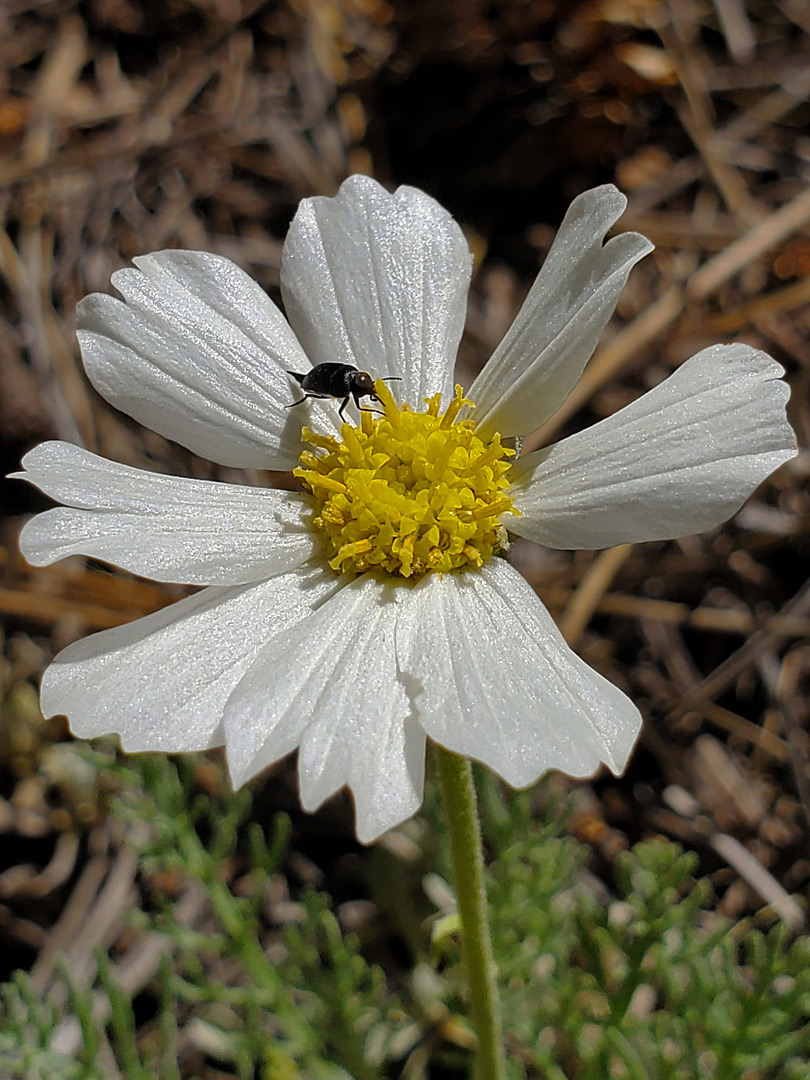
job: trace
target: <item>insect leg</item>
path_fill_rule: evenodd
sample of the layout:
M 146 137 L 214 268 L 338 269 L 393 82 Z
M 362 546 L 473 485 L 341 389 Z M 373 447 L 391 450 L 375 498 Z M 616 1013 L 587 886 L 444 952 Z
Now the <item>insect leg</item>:
M 330 395 L 311 393 L 305 393 L 304 397 L 292 403 L 285 406 L 285 408 L 291 408 L 300 404 L 309 399 L 327 399 Z

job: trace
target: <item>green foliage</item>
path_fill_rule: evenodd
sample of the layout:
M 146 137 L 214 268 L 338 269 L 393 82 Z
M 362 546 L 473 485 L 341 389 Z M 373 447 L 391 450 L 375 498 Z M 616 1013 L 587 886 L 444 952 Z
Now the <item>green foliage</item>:
M 200 1074 L 187 1062 L 189 1040 L 203 1066 L 242 1080 L 426 1080 L 440 1060 L 444 1076 L 462 1079 L 470 1062 L 454 918 L 438 912 L 431 921 L 404 916 L 399 923 L 414 957 L 412 972 L 384 972 L 367 961 L 356 937 L 342 930 L 327 895 L 311 890 L 296 898 L 297 918 L 281 927 L 267 925 L 267 890 L 283 869 L 290 824 L 282 814 L 266 830 L 250 819 L 250 794 L 200 794 L 190 766 L 147 755 L 116 771 L 123 789 L 114 810 L 137 854 L 143 901 L 133 923 L 160 945 L 158 965 L 147 991 L 152 1010 L 139 1018 L 116 958 L 100 952 L 92 985 L 77 985 L 65 967 L 57 970 L 56 994 L 43 1000 L 21 972 L 0 995 L 0 1074 L 4 1080 L 99 1080 L 118 1073 L 130 1080 L 175 1080 Z M 695 880 L 696 859 L 663 839 L 644 842 L 618 859 L 609 903 L 588 883 L 588 850 L 564 833 L 564 807 L 545 806 L 540 821 L 529 795 L 503 796 L 492 778 L 482 777 L 481 797 L 491 864 L 490 898 L 513 1080 L 650 1080 L 806 1080 L 810 1073 L 810 949 L 806 936 L 790 942 L 781 928 L 732 927 L 716 915 L 709 883 Z M 375 887 L 379 903 L 411 896 L 426 867 L 399 864 L 389 852 L 377 851 L 371 860 L 388 882 Z M 431 867 L 442 868 L 444 835 L 436 817 Z M 79 1051 L 61 1052 L 66 1026 L 73 1025 Z
M 395 1029 L 402 1026 L 403 1012 L 386 986 L 381 972 L 363 960 L 356 937 L 343 934 L 325 896 L 310 892 L 302 898 L 299 920 L 274 942 L 272 959 L 261 943 L 269 938 L 262 914 L 269 879 L 277 872 L 288 841 L 289 822 L 280 814 L 266 837 L 259 824 L 246 822 L 252 799 L 248 793 L 194 794 L 188 769 L 157 756 L 145 756 L 134 769 L 119 769 L 125 788 L 114 811 L 129 825 L 128 840 L 137 850 L 145 891 L 144 908 L 132 919 L 139 930 L 160 934 L 165 946 L 153 986 L 158 1016 L 139 1028 L 131 1000 L 107 954 L 97 954 L 97 979 L 92 987 L 77 987 L 64 967 L 59 976 L 82 1035 L 79 1054 L 61 1054 L 51 1049 L 61 1021 L 59 1008 L 40 1001 L 22 972 L 5 988 L 0 1013 L 0 1075 L 6 1080 L 81 1080 L 106 1076 L 103 1053 L 112 1054 L 117 1067 L 128 1080 L 180 1080 L 176 1043 L 181 1020 L 206 1058 L 240 1080 L 373 1080 L 378 1077 Z M 179 915 L 183 906 L 149 883 L 168 877 L 201 894 L 210 913 L 199 930 Z M 244 859 L 246 869 L 235 891 L 223 868 Z M 102 1025 L 93 1010 L 100 993 L 108 1004 Z
M 528 797 L 517 795 L 489 817 L 502 847 L 490 870 L 494 944 L 499 969 L 508 1038 L 521 1065 L 512 1075 L 563 1080 L 599 1080 L 621 1076 L 634 1080 L 806 1080 L 810 1074 L 810 947 L 807 936 L 790 943 L 781 925 L 765 933 L 743 926 L 733 927 L 711 911 L 712 891 L 708 881 L 694 881 L 697 858 L 662 838 L 643 842 L 617 859 L 617 898 L 605 908 L 583 878 L 586 854 L 581 845 L 549 826 L 531 821 Z
M 52 1077 L 56 1080 L 81 1080 L 92 1075 L 82 1064 L 51 1048 L 51 1043 L 59 1023 L 59 1010 L 55 1003 L 41 1001 L 30 985 L 28 975 L 17 971 L 11 981 L 0 988 L 0 1060 L 10 1080 L 24 1079 L 38 1080 Z

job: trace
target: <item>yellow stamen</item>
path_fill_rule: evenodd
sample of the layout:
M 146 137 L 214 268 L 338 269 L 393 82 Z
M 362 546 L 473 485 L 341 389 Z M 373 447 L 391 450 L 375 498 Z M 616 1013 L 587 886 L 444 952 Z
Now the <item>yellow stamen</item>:
M 498 516 L 509 511 L 516 513 L 510 499 L 506 498 L 502 498 L 490 504 L 486 504 L 478 507 L 468 515 L 474 520 L 481 520 L 490 517 Z
M 501 446 L 500 441 L 500 436 L 496 434 L 490 447 L 481 455 L 477 458 L 466 468 L 459 471 L 458 476 L 465 477 L 474 474 L 478 469 L 492 464 L 504 455 L 513 456 L 515 451 L 511 449 L 506 449 Z
M 330 563 L 333 569 L 339 569 L 344 562 L 357 556 L 371 551 L 373 547 L 372 541 L 367 538 L 342 545 L 339 550 L 337 555 Z
M 298 459 L 303 467 L 319 472 L 321 471 L 321 460 L 314 452 L 303 450 Z
M 502 446 L 498 434 L 487 440 L 477 435 L 471 419 L 457 420 L 462 407 L 470 405 L 459 386 L 445 412 L 440 411 L 440 394 L 426 400 L 427 411 L 417 412 L 406 404 L 398 407 L 389 388 L 379 380 L 374 387 L 383 409 L 381 418 L 363 409 L 358 427 L 342 425 L 342 441 L 305 430 L 302 436 L 310 448 L 301 454 L 301 466 L 295 472 L 314 501 L 312 524 L 325 543 L 330 566 L 339 573 L 363 573 L 371 569 L 409 579 L 427 572 L 445 573 L 481 565 L 504 546 L 506 533 L 499 519 L 504 513 L 516 513 L 508 493 L 508 458 L 514 452 Z
M 429 398 L 425 398 L 424 401 L 428 406 L 427 410 L 428 414 L 434 417 L 438 417 L 440 408 L 441 394 L 436 394 Z
M 310 428 L 305 426 L 302 430 L 301 436 L 303 441 L 310 443 L 311 445 L 333 451 L 338 449 L 340 444 L 338 439 L 332 435 L 326 435 L 314 432 Z
M 456 386 L 455 396 L 448 406 L 441 420 L 440 428 L 445 429 L 449 428 L 454 422 L 456 417 L 461 409 L 465 405 L 472 406 L 472 402 L 464 398 L 461 386 Z
M 362 467 L 365 461 L 365 456 L 357 435 L 354 429 L 349 424 L 343 424 L 341 428 L 341 433 L 343 437 L 344 443 L 347 447 L 351 458 L 354 464 Z
M 401 414 L 399 408 L 396 403 L 388 386 L 381 380 L 376 380 L 374 384 L 375 394 L 382 405 L 384 413 L 387 419 L 394 425 L 398 424 Z
M 307 485 L 339 493 L 345 493 L 347 489 L 344 483 L 330 476 L 320 474 L 312 470 L 300 469 L 295 469 L 294 474 L 304 481 Z

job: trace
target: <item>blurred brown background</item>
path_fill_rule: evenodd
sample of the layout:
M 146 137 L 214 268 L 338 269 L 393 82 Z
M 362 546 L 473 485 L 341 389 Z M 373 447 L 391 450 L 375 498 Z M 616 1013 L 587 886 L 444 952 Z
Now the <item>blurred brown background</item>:
M 620 228 L 637 228 L 658 247 L 636 270 L 584 381 L 538 438 L 552 439 L 614 412 L 707 343 L 740 339 L 768 350 L 785 365 L 794 391 L 789 415 L 806 445 L 810 312 L 810 15 L 805 0 L 394 0 L 147 0 L 1 0 L 0 19 L 0 463 L 8 473 L 25 450 L 46 437 L 74 440 L 117 460 L 167 471 L 235 479 L 115 413 L 96 396 L 83 376 L 73 333 L 74 305 L 86 292 L 109 289 L 110 273 L 136 254 L 169 246 L 221 252 L 245 267 L 276 299 L 281 242 L 299 199 L 333 192 L 351 171 L 368 172 L 385 184 L 413 183 L 438 198 L 462 223 L 478 261 L 460 363 L 465 379 L 485 362 L 522 300 L 571 197 L 591 185 L 614 180 L 630 197 Z M 513 555 L 583 656 L 629 692 L 646 714 L 644 739 L 626 778 L 579 785 L 573 829 L 608 863 L 630 841 L 659 830 L 698 849 L 732 918 L 767 904 L 792 926 L 801 925 L 810 880 L 807 703 L 810 628 L 808 459 L 805 453 L 769 480 L 732 523 L 712 534 L 600 554 L 540 552 L 517 544 Z M 69 838 L 97 820 L 98 806 L 54 754 L 66 734 L 59 720 L 43 725 L 35 704 L 36 675 L 55 650 L 80 635 L 147 613 L 183 593 L 76 560 L 31 572 L 16 553 L 16 534 L 25 515 L 47 504 L 20 482 L 5 482 L 0 554 L 4 713 L 0 749 L 0 931 L 22 963 L 39 949 L 79 850 Z M 332 810 L 298 828 L 344 831 L 350 819 Z M 62 861 L 39 890 L 40 914 L 31 916 L 31 883 L 58 855 Z M 277 801 L 294 807 L 294 792 L 282 785 Z M 34 849 L 36 866 L 20 876 Z

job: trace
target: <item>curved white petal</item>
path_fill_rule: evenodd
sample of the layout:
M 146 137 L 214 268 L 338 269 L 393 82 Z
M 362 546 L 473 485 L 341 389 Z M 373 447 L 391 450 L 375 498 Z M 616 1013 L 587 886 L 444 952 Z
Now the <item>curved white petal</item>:
M 307 505 L 303 494 L 183 478 L 151 473 L 107 460 L 64 441 L 40 444 L 22 459 L 25 471 L 12 475 L 37 485 L 45 494 L 70 505 L 39 513 L 24 526 L 20 538 L 21 553 L 33 565 L 46 565 L 72 554 L 91 556 L 155 580 L 210 585 L 229 585 L 266 578 L 301 565 L 316 553 L 316 543 L 305 519 Z
M 189 752 L 223 744 L 222 711 L 231 692 L 271 634 L 283 634 L 307 615 L 336 586 L 333 577 L 308 569 L 262 582 L 230 588 L 210 588 L 132 623 L 89 636 L 61 651 L 42 677 L 41 702 L 44 715 L 65 714 L 75 735 L 86 738 L 117 733 L 125 751 Z
M 441 391 L 446 405 L 452 392 L 454 361 L 464 325 L 472 259 L 462 232 L 450 215 L 430 197 L 414 188 L 401 187 L 392 195 L 369 177 L 354 176 L 345 181 L 336 197 L 303 199 L 294 218 L 283 248 L 281 283 L 285 309 L 290 322 L 313 364 L 331 361 L 353 365 L 378 377 L 399 376 L 404 382 L 391 384 L 395 396 L 420 407 L 423 398 Z
M 406 604 L 401 604 L 397 627 L 397 653 L 402 674 L 410 680 L 419 720 L 429 736 L 445 748 L 485 763 L 513 786 L 524 787 L 552 768 L 575 776 L 591 775 L 603 761 L 617 774 L 624 768 L 642 723 L 637 709 L 622 692 L 590 668 L 571 651 L 545 608 L 520 574 L 502 559 L 494 558 L 477 572 L 426 576 L 414 587 Z
M 425 736 L 415 719 L 406 693 L 397 676 L 394 636 L 398 590 L 367 575 L 345 585 L 305 621 L 268 644 L 232 694 L 225 711 L 226 748 L 230 772 L 236 787 L 299 745 L 299 772 L 302 806 L 314 811 L 324 800 L 346 784 L 355 796 L 357 837 L 366 844 L 415 813 L 421 804 L 424 773 Z
M 610 183 L 585 192 L 572 201 L 541 270 L 512 326 L 468 392 L 476 405 L 475 422 L 484 431 L 498 431 L 505 436 L 521 436 L 536 429 L 558 409 L 578 380 L 617 302 L 632 267 L 654 246 L 638 233 L 623 233 L 602 246 L 606 233 L 624 211 L 627 199 Z
M 118 270 L 111 279 L 125 303 L 104 294 L 91 294 L 77 306 L 77 332 L 86 371 L 96 390 L 112 404 L 141 423 L 206 458 L 229 466 L 287 469 L 295 466 L 300 449 L 301 413 L 323 408 L 309 405 L 290 411 L 284 407 L 301 395 L 286 370 L 308 371 L 310 364 L 279 310 L 249 276 L 224 257 L 202 252 L 163 251 L 134 259 L 137 269 Z
M 776 467 L 796 454 L 796 439 L 784 413 L 789 390 L 780 377 L 784 370 L 766 354 L 742 344 L 713 346 L 695 355 L 658 386 L 612 416 L 552 446 L 522 458 L 511 468 L 512 496 L 523 516 L 510 519 L 508 527 L 512 532 L 549 547 L 597 549 L 628 542 L 673 538 L 710 528 L 731 516 L 748 496 Z

